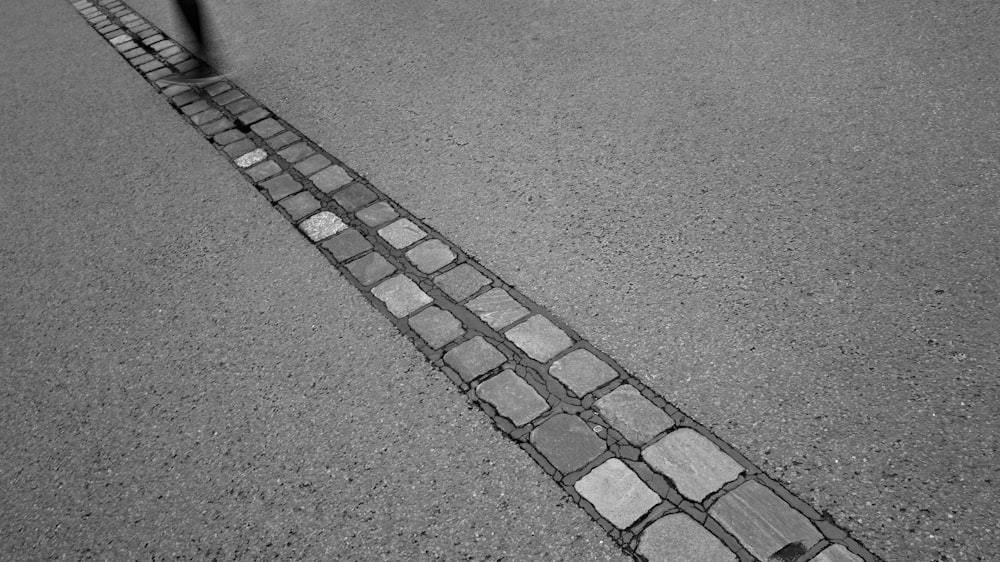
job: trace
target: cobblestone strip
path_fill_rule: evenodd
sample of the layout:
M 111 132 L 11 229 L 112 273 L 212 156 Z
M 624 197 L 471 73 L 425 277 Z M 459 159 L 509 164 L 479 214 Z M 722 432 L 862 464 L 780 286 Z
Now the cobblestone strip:
M 197 64 L 191 54 L 119 0 L 78 0 L 71 5 L 284 216 L 438 368 L 493 420 L 495 426 L 523 449 L 634 558 L 652 561 L 763 561 L 870 562 L 878 559 L 831 521 L 785 489 L 731 447 L 624 370 L 569 327 L 483 266 L 227 79 L 200 87 L 164 85 L 159 79 Z

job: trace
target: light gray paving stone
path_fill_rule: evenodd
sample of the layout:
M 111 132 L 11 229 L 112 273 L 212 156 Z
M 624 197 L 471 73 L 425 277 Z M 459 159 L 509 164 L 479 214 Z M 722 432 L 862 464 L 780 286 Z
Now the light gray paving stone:
M 542 315 L 535 315 L 524 322 L 507 331 L 504 336 L 538 362 L 546 362 L 559 353 L 572 345 L 570 338 L 550 321 Z
M 391 205 L 383 201 L 379 201 L 356 212 L 356 216 L 370 227 L 378 226 L 383 224 L 398 217 L 398 215 Z
M 331 164 L 331 162 L 328 158 L 321 154 L 315 154 L 293 165 L 301 173 L 306 176 L 309 176 L 325 168 Z
M 391 245 L 397 249 L 402 249 L 425 237 L 426 233 L 409 220 L 404 218 L 394 222 L 389 225 L 378 230 L 378 234 L 384 238 Z
M 749 552 L 760 560 L 767 560 L 773 554 L 789 544 L 798 542 L 807 550 L 821 540 L 822 536 L 804 515 L 793 509 L 770 490 L 756 481 L 750 480 L 723 496 L 708 511 L 723 527 L 737 538 Z
M 340 166 L 330 166 L 308 177 L 319 189 L 325 193 L 329 193 L 352 182 L 353 178 Z
M 511 370 L 507 369 L 479 385 L 476 390 L 478 396 L 495 406 L 499 414 L 509 419 L 517 426 L 521 426 L 533 420 L 546 411 L 549 407 L 546 401 L 535 391 L 533 387 Z
M 301 222 L 299 226 L 303 233 L 314 242 L 324 239 L 346 229 L 347 226 L 341 218 L 329 211 L 322 211 Z
M 456 254 L 445 244 L 440 240 L 436 239 L 432 239 L 423 242 L 406 252 L 406 256 L 422 273 L 431 273 L 437 270 L 451 262 L 456 258 Z
M 607 447 L 605 441 L 595 434 L 589 426 L 577 416 L 563 413 L 553 416 L 531 432 L 530 440 L 535 446 L 555 468 L 565 474 L 578 470 L 605 451 Z
M 372 294 L 385 303 L 390 312 L 397 317 L 407 316 L 421 307 L 432 302 L 432 298 L 422 291 L 414 281 L 404 275 L 400 274 L 386 280 L 372 289 Z
M 640 537 L 638 552 L 650 562 L 737 562 L 737 557 L 722 542 L 685 513 L 675 513 L 663 517 L 646 528 Z
M 661 498 L 652 490 L 627 466 L 620 459 L 612 458 L 600 465 L 576 482 L 574 488 L 595 507 L 597 511 L 619 529 L 626 529 L 650 510 L 661 502 Z
M 476 336 L 454 348 L 444 355 L 443 360 L 460 375 L 467 382 L 473 380 L 502 365 L 506 360 L 506 356 L 492 345 L 480 336 Z
M 462 264 L 444 273 L 436 276 L 434 280 L 435 284 L 458 303 L 474 294 L 483 287 L 490 284 L 490 280 L 468 264 Z
M 435 306 L 430 306 L 409 319 L 409 326 L 433 349 L 438 349 L 460 337 L 464 332 L 461 322 L 452 314 Z
M 617 373 L 608 365 L 588 351 L 581 349 L 569 353 L 552 364 L 549 369 L 549 373 L 577 395 L 581 397 L 617 377 Z
M 812 562 L 863 562 L 862 558 L 852 553 L 845 547 L 841 545 L 833 545 L 822 550 L 816 557 L 812 559 Z
M 247 168 L 264 160 L 267 158 L 267 152 L 263 149 L 258 148 L 258 149 L 238 157 L 234 161 L 236 165 L 242 168 Z M 227 120 L 219 120 L 222 121 L 231 125 Z
M 687 498 L 698 502 L 718 490 L 725 484 L 737 478 L 744 469 L 707 438 L 689 428 L 682 428 L 666 435 L 658 441 L 642 451 L 642 458 L 656 470 L 673 480 L 679 492 Z
M 466 303 L 466 307 L 494 329 L 499 330 L 528 315 L 529 311 L 514 299 L 505 291 L 499 288 L 495 288 Z M 485 280 L 486 279 L 473 270 L 476 275 Z
M 381 256 L 380 254 L 373 252 L 352 262 L 347 265 L 348 269 L 362 285 L 370 285 L 382 279 L 395 272 L 396 268 Z
M 595 407 L 608 423 L 635 445 L 641 447 L 656 436 L 674 425 L 673 420 L 661 409 L 641 395 L 639 391 L 632 386 L 627 384 L 619 387 L 595 402 Z

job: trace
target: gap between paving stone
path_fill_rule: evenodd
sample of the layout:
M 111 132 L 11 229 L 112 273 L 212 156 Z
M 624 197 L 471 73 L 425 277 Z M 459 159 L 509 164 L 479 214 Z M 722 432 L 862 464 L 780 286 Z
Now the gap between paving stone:
M 119 0 L 81 0 L 71 3 L 99 34 L 225 156 L 272 205 L 284 216 L 438 368 L 492 419 L 497 428 L 520 445 L 631 557 L 653 561 L 709 556 L 714 560 L 765 561 L 872 562 L 878 559 L 841 529 L 754 466 L 746 458 L 630 374 L 554 316 L 503 281 L 228 79 L 198 86 L 165 85 L 160 79 L 198 64 L 191 54 Z

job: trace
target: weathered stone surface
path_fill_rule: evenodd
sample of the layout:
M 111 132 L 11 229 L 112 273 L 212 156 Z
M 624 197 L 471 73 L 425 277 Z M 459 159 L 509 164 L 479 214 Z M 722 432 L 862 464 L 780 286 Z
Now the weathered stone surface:
M 373 252 L 352 262 L 347 265 L 348 269 L 362 285 L 370 285 L 395 272 L 395 267 L 386 260 L 380 254 Z
M 641 447 L 656 436 L 674 425 L 673 421 L 664 411 L 642 396 L 640 392 L 631 385 L 622 385 L 595 402 L 595 407 L 608 423 L 635 445 Z
M 370 227 L 374 227 L 385 223 L 396 218 L 398 215 L 394 209 L 386 202 L 380 201 L 356 212 L 357 217 Z
M 347 228 L 342 219 L 333 213 L 328 211 L 322 211 L 302 221 L 299 226 L 302 231 L 313 241 L 318 241 L 333 235 Z
M 292 220 L 296 221 L 311 214 L 320 209 L 320 202 L 307 191 L 303 191 L 299 193 L 283 199 L 278 204 L 288 212 Z
M 293 165 L 297 170 L 305 176 L 309 176 L 325 168 L 331 164 L 331 161 L 325 156 L 321 154 L 315 154 Z
M 709 510 L 710 514 L 742 543 L 750 553 L 760 560 L 767 560 L 774 553 L 791 543 L 800 542 L 806 550 L 821 540 L 822 536 L 804 515 L 793 509 L 770 490 L 757 482 L 750 480 L 720 498 Z
M 642 451 L 642 458 L 656 470 L 673 480 L 679 492 L 687 498 L 699 502 L 712 493 L 720 489 L 724 484 L 733 480 L 743 471 L 743 467 L 720 450 L 714 443 L 690 428 L 682 428 L 668 434 Z
M 512 298 L 507 292 L 499 288 L 495 288 L 483 294 L 467 303 L 466 307 L 494 329 L 502 329 L 515 321 L 528 315 L 529 311 Z
M 549 406 L 545 400 L 535 391 L 533 387 L 511 370 L 507 369 L 479 385 L 476 390 L 479 397 L 495 406 L 499 414 L 509 419 L 517 426 L 521 426 L 536 418 L 547 410 Z
M 852 553 L 842 545 L 833 545 L 823 550 L 816 557 L 812 559 L 812 562 L 863 562 L 862 558 Z
M 478 272 L 475 268 L 468 264 L 462 264 L 444 273 L 437 276 L 434 280 L 435 284 L 445 292 L 450 297 L 458 302 L 463 300 L 474 294 L 482 288 L 490 283 L 489 279 Z
M 432 239 L 421 243 L 405 253 L 406 257 L 423 273 L 431 273 L 446 265 L 455 259 L 456 255 L 445 243 L 437 239 Z
M 384 238 L 389 244 L 398 249 L 402 249 L 425 237 L 426 233 L 409 220 L 404 218 L 394 222 L 389 225 L 378 230 L 378 234 Z
M 397 317 L 403 317 L 408 315 L 426 304 L 432 302 L 432 298 L 425 293 L 410 279 L 404 275 L 400 274 L 383 282 L 372 289 L 373 295 L 384 302 L 391 313 Z
M 267 158 L 267 152 L 263 149 L 259 148 L 240 156 L 234 160 L 235 164 L 239 167 L 246 168 L 258 163 Z M 233 123 L 225 119 L 221 119 L 201 128 L 207 134 L 213 134 L 232 127 Z
M 353 212 L 373 202 L 377 199 L 377 195 L 361 183 L 353 182 L 334 193 L 333 199 L 346 210 Z
M 539 362 L 546 362 L 559 353 L 572 345 L 570 338 L 550 321 L 542 315 L 536 315 L 519 325 L 512 328 L 505 333 L 506 337 L 529 356 Z
M 454 315 L 435 306 L 430 306 L 409 319 L 409 325 L 432 349 L 438 349 L 461 336 L 464 332 L 461 323 Z
M 279 122 L 274 119 L 266 119 L 255 123 L 251 126 L 251 130 L 263 138 L 268 138 L 275 135 L 284 130 L 283 126 Z M 243 95 L 237 91 L 238 96 L 231 99 L 237 99 Z
M 625 529 L 644 515 L 653 507 L 661 502 L 661 498 L 646 485 L 631 469 L 618 459 L 612 458 L 592 470 L 574 485 L 575 489 L 594 506 L 597 511 L 619 529 Z
M 301 191 L 304 187 L 288 174 L 286 173 L 260 183 L 260 186 L 264 188 L 274 202 L 294 193 Z
M 640 537 L 638 552 L 652 562 L 736 562 L 737 558 L 722 542 L 685 513 L 675 513 L 663 517 L 647 527 Z
M 530 439 L 535 446 L 556 469 L 564 473 L 572 472 L 579 469 L 598 456 L 607 448 L 605 442 L 579 417 L 569 414 L 557 414 L 532 431 Z
M 245 172 L 256 182 L 258 182 L 273 176 L 281 172 L 280 166 L 272 160 L 267 160 L 250 168 Z
M 323 247 L 330 251 L 334 258 L 339 262 L 345 261 L 366 251 L 372 248 L 372 245 L 366 240 L 362 234 L 353 228 L 350 228 L 334 236 L 322 244 Z
M 549 373 L 565 385 L 577 395 L 581 397 L 617 377 L 617 373 L 608 365 L 586 350 L 581 349 L 573 351 L 552 364 L 549 369 Z
M 340 166 L 331 166 L 314 174 L 309 177 L 316 187 L 325 193 L 329 193 L 352 182 L 353 178 Z
M 470 381 L 488 372 L 504 363 L 507 359 L 503 354 L 479 335 L 457 346 L 444 355 L 443 360 L 466 381 Z

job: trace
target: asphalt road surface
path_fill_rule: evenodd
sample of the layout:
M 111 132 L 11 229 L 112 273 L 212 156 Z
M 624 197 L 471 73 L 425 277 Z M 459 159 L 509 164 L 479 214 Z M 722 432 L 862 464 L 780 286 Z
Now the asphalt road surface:
M 997 277 L 1000 242 L 1000 6 L 994 2 L 830 2 L 819 6 L 777 1 L 617 2 L 273 2 L 216 0 L 210 11 L 235 81 L 559 318 L 839 523 L 885 560 L 992 560 L 1000 549 L 996 459 L 1000 309 Z M 175 36 L 182 36 L 165 2 L 134 0 L 130 5 Z

